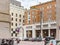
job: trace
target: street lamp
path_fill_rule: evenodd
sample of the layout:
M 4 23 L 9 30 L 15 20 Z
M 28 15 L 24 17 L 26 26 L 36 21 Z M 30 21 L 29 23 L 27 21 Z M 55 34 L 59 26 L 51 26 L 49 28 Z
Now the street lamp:
M 41 10 L 40 13 L 40 26 L 41 34 L 41 38 L 43 38 L 42 33 L 43 35 L 42 31 L 42 27 L 43 15 Z

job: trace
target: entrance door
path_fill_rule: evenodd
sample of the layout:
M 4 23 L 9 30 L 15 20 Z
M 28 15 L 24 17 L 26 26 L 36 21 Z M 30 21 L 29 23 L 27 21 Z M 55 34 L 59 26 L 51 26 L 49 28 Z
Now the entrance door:
M 44 39 L 47 35 L 48 37 L 48 30 L 43 30 L 43 37 Z
M 41 31 L 40 30 L 36 30 L 36 37 L 39 37 L 41 35 Z
M 27 36 L 28 38 L 32 38 L 32 30 L 28 30 L 27 32 Z
M 56 37 L 56 29 L 51 29 L 51 33 L 50 31 L 51 36 Z

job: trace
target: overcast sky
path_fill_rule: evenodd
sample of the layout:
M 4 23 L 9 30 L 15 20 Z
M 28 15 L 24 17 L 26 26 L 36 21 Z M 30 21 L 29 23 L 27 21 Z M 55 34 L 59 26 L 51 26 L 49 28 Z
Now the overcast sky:
M 28 10 L 30 6 L 36 5 L 40 3 L 40 2 L 44 3 L 43 2 L 51 1 L 49 0 L 18 0 L 16 1 L 20 1 L 22 6 L 24 6 L 24 8 L 28 8 Z

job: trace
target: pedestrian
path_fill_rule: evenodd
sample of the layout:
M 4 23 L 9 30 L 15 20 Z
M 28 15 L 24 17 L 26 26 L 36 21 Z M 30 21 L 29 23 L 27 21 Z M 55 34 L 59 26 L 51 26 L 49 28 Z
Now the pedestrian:
M 8 45 L 6 41 L 4 44 L 4 45 Z
M 14 45 L 17 45 L 17 40 L 15 40 L 14 43 Z
M 18 39 L 17 44 L 20 45 L 20 40 L 19 41 Z
M 4 41 L 5 42 L 3 38 L 1 44 L 2 45 L 4 45 Z
M 13 40 L 9 40 L 9 45 L 13 45 L 14 41 L 13 43 Z
M 17 39 L 14 41 L 14 45 L 20 45 L 20 41 L 21 40 Z

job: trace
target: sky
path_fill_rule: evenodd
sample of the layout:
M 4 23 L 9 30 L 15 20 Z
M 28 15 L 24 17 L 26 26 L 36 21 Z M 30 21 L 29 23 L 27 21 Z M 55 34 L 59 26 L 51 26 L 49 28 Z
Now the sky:
M 22 6 L 25 6 L 23 7 L 29 9 L 30 7 L 31 6 L 39 4 L 40 2 L 43 3 L 48 1 L 52 1 L 50 0 L 18 0 L 16 1 L 20 1 Z

